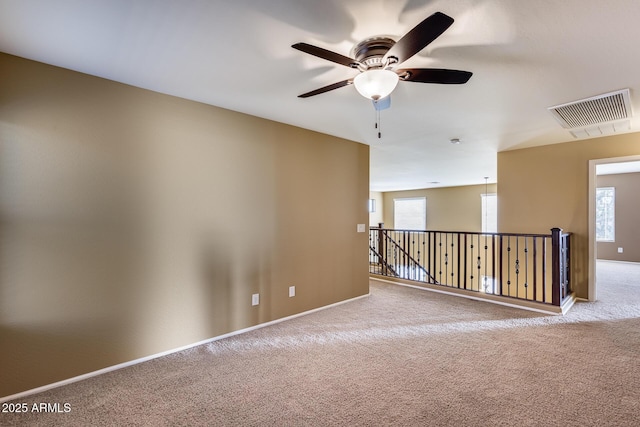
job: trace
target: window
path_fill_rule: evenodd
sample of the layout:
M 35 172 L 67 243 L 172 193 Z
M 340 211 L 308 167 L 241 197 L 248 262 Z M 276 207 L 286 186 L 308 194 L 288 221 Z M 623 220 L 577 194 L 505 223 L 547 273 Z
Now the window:
M 489 233 L 497 233 L 497 194 L 493 193 L 487 194 L 482 194 L 482 232 Z
M 604 187 L 596 189 L 596 241 L 607 241 L 611 242 L 615 241 L 615 187 Z
M 426 198 L 422 197 L 420 198 L 408 198 L 394 199 L 394 229 L 409 230 L 426 230 Z

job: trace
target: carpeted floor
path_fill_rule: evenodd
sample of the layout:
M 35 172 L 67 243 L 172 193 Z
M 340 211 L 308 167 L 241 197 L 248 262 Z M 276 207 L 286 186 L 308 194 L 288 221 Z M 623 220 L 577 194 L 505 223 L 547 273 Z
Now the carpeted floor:
M 370 426 L 374 425 L 435 426 L 640 426 L 640 265 L 599 262 L 599 299 L 596 303 L 578 302 L 566 316 L 551 316 L 372 281 L 370 297 L 46 392 L 20 400 L 30 405 L 40 402 L 70 403 L 71 412 L 53 414 L 0 414 L 0 425 L 57 426 L 145 425 L 282 426 Z

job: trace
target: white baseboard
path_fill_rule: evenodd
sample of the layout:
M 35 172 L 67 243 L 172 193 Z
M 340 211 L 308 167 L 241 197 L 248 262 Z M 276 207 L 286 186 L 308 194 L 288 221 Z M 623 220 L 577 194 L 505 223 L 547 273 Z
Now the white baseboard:
M 597 262 L 603 262 L 618 263 L 629 264 L 640 265 L 640 262 L 629 261 L 619 260 L 598 259 L 597 259 Z
M 381 279 L 376 277 L 370 277 L 371 280 L 407 287 L 413 288 L 426 291 L 438 293 L 480 301 L 515 308 L 551 315 L 562 315 L 567 311 L 555 311 L 552 309 L 547 310 L 529 306 L 510 303 L 487 298 L 477 297 L 456 292 L 449 292 L 445 290 L 436 289 L 429 287 L 408 284 L 403 282 L 398 282 L 390 280 Z
M 22 398 L 87 379 L 110 372 L 138 364 L 175 353 L 230 337 L 238 335 L 293 319 L 300 317 L 370 296 L 370 292 L 366 294 L 356 297 L 289 316 L 235 331 L 187 345 L 133 360 L 98 370 L 46 385 L 15 394 L 0 398 L 0 403 Z
M 567 297 L 565 301 L 562 305 L 561 307 L 562 311 L 562 315 L 566 314 L 573 306 L 578 298 L 575 297 L 573 293 L 571 295 Z

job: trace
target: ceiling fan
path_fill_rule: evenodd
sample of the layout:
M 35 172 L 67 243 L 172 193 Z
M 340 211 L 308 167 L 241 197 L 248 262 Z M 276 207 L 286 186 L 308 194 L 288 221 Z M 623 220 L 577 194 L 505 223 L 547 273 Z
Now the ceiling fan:
M 305 43 L 298 43 L 291 46 L 295 49 L 351 68 L 357 69 L 361 72 L 353 78 L 342 81 L 299 95 L 300 98 L 306 98 L 353 84 L 361 95 L 374 101 L 377 110 L 378 101 L 387 98 L 395 88 L 399 81 L 442 84 L 465 84 L 473 74 L 467 71 L 433 68 L 395 68 L 416 54 L 433 41 L 452 25 L 454 19 L 440 12 L 436 12 L 424 20 L 397 41 L 387 37 L 381 36 L 368 38 L 355 45 L 352 51 L 353 58 Z

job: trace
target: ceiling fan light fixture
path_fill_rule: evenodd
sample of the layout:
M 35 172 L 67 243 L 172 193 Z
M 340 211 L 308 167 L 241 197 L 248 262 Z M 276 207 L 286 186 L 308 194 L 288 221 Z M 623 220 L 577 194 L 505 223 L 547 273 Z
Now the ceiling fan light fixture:
M 376 100 L 388 97 L 395 88 L 399 80 L 398 76 L 394 71 L 383 69 L 366 70 L 355 77 L 353 83 L 357 91 L 366 98 Z

